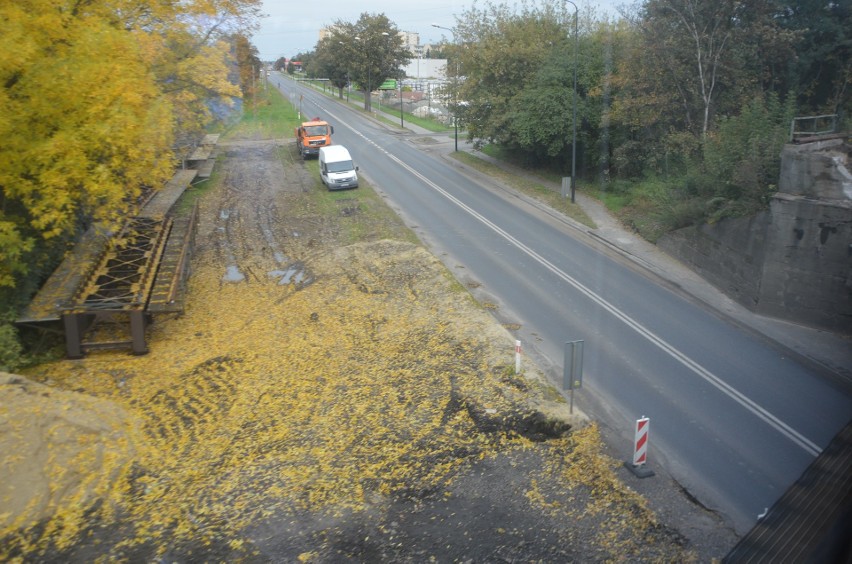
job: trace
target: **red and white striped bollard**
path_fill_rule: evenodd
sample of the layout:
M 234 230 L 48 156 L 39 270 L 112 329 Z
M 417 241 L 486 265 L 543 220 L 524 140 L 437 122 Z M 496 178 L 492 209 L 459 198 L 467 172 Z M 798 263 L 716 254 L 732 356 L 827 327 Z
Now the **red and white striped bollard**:
M 634 445 L 632 462 L 628 461 L 623 464 L 638 477 L 643 478 L 653 476 L 655 473 L 646 467 L 649 436 L 650 418 L 643 416 L 636 421 L 635 428 L 633 446 Z

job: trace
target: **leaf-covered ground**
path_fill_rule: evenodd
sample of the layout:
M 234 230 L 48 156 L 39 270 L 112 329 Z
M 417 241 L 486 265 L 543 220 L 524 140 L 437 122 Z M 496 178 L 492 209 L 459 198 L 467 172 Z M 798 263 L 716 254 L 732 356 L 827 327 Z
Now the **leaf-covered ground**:
M 279 562 L 570 561 L 687 561 L 695 558 L 677 533 L 659 523 L 641 498 L 616 478 L 617 463 L 604 455 L 595 425 L 569 427 L 564 403 L 553 400 L 540 376 L 513 374 L 513 339 L 424 249 L 405 240 L 404 228 L 365 187 L 332 197 L 321 192 L 309 166 L 294 160 L 290 145 L 245 141 L 223 145 L 218 177 L 201 202 L 201 219 L 185 311 L 181 316 L 157 318 L 148 331 L 149 355 L 132 356 L 123 351 L 92 353 L 80 361 L 61 361 L 31 370 L 26 376 L 55 390 L 103 400 L 121 410 L 121 455 L 95 457 L 82 440 L 79 455 L 65 458 L 61 469 L 48 457 L 39 473 L 41 484 L 58 484 L 70 467 L 89 477 L 85 496 L 73 481 L 61 481 L 68 494 L 52 496 L 49 518 L 30 524 L 6 515 L 0 558 L 28 561 L 274 561 Z M 16 420 L 15 405 L 0 404 L 0 423 Z M 0 471 L 11 475 L 17 461 L 6 457 Z M 49 447 L 57 429 L 43 429 L 40 437 Z

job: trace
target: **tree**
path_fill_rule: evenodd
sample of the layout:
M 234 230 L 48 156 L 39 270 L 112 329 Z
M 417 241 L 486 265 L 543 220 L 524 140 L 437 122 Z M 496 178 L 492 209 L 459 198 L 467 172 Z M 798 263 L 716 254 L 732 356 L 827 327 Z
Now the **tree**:
M 513 6 L 488 4 L 484 9 L 470 9 L 461 16 L 455 34 L 459 44 L 446 47 L 450 62 L 448 73 L 454 77 L 457 70 L 452 59 L 460 61 L 458 72 L 462 78 L 459 98 L 464 101 L 460 112 L 470 137 L 476 145 L 495 143 L 517 155 L 526 163 L 566 170 L 571 165 L 575 100 L 577 108 L 577 160 L 608 167 L 609 157 L 608 134 L 609 122 L 604 123 L 602 117 L 610 102 L 609 74 L 613 68 L 612 58 L 620 53 L 623 32 L 616 33 L 615 26 L 607 23 L 596 25 L 594 11 L 589 8 L 578 14 L 577 38 L 574 34 L 573 10 L 567 11 L 564 2 L 554 0 L 518 10 Z M 573 79 L 575 65 L 578 79 L 575 99 Z M 601 146 L 601 152 L 595 154 L 582 149 Z
M 799 40 L 796 46 L 796 56 L 786 58 L 789 80 L 787 87 L 796 90 L 798 102 L 805 112 L 852 115 L 852 8 L 849 2 L 837 2 L 822 0 L 798 0 L 789 2 L 780 2 L 777 18 L 783 28 L 795 34 Z
M 536 125 L 522 124 L 512 127 L 512 119 L 530 119 L 533 108 L 522 108 L 524 100 L 515 100 L 535 81 L 535 77 L 560 45 L 564 46 L 567 40 L 565 29 L 559 23 L 558 15 L 561 5 L 554 2 L 546 2 L 540 7 L 525 7 L 518 13 L 505 4 L 487 4 L 483 10 L 475 6 L 462 13 L 455 29 L 456 46 L 449 46 L 446 50 L 450 59 L 456 59 L 458 66 L 449 65 L 448 74 L 457 73 L 463 77 L 457 97 L 465 102 L 464 117 L 469 136 L 478 145 L 494 142 L 511 147 L 524 145 L 537 136 L 528 134 L 525 139 L 515 138 L 516 133 L 532 134 Z M 552 115 L 545 118 L 553 121 Z
M 310 75 L 328 79 L 333 88 L 337 88 L 339 98 L 343 98 L 343 90 L 349 83 L 349 67 L 354 56 L 355 51 L 351 44 L 343 41 L 344 36 L 339 32 L 333 31 L 331 35 L 323 39 L 317 44 L 316 55 L 311 64 Z
M 234 57 L 239 75 L 239 84 L 243 99 L 253 99 L 256 95 L 262 64 L 259 58 L 257 48 L 250 43 L 247 37 L 241 34 L 237 34 L 233 39 L 235 55 Z
M 626 55 L 619 63 L 614 82 L 613 122 L 625 133 L 614 151 L 615 160 L 622 172 L 631 176 L 668 170 L 673 163 L 683 168 L 700 163 L 702 145 L 714 128 L 714 121 L 719 118 L 735 116 L 753 99 L 773 90 L 783 98 L 786 93 L 782 79 L 786 62 L 795 58 L 794 46 L 795 34 L 780 28 L 777 8 L 772 0 L 744 0 L 710 3 L 693 0 L 649 0 L 632 23 L 633 36 L 628 40 Z
M 654 43 L 658 45 L 663 41 L 663 45 L 654 51 L 675 76 L 671 83 L 677 90 L 686 114 L 686 120 L 689 124 L 695 120 L 693 114 L 698 112 L 698 121 L 702 138 L 706 135 L 710 125 L 712 105 L 715 99 L 723 57 L 729 50 L 735 22 L 746 3 L 733 0 L 724 0 L 716 2 L 703 2 L 699 0 L 650 0 L 645 4 L 643 30 L 647 40 L 644 44 Z
M 573 59 L 565 57 L 551 57 L 545 61 L 540 69 L 532 78 L 531 83 L 508 102 L 509 114 L 506 121 L 506 135 L 502 141 L 505 147 L 523 152 L 529 155 L 529 162 L 537 164 L 545 163 L 556 158 L 563 160 L 570 154 L 572 109 L 573 98 L 572 81 Z
M 297 66 L 293 63 L 300 62 L 302 71 L 306 68 L 310 67 L 315 54 L 314 50 L 309 52 L 300 52 L 293 56 L 288 64 L 287 70 L 288 74 L 292 75 L 298 71 Z
M 190 1 L 177 4 L 152 1 L 123 4 L 105 0 L 93 0 L 69 9 L 50 0 L 23 0 L 0 3 L 0 134 L 4 140 L 0 154 L 0 285 L 12 285 L 45 257 L 44 246 L 64 239 L 89 224 L 115 225 L 125 217 L 144 186 L 161 186 L 173 171 L 175 140 L 180 130 L 197 130 L 210 115 L 206 102 L 213 96 L 231 97 L 240 94 L 228 80 L 228 44 L 217 40 L 229 24 L 245 25 L 260 0 Z
M 780 154 L 784 145 L 788 141 L 790 120 L 794 117 L 794 98 L 790 96 L 784 105 L 776 94 L 771 93 L 766 96 L 758 96 L 745 105 L 738 116 L 720 118 L 717 130 L 712 132 L 704 146 L 703 152 L 705 169 L 708 177 L 715 181 L 705 184 L 713 190 L 708 194 L 701 194 L 708 202 L 706 212 L 710 221 L 729 216 L 746 216 L 767 208 L 771 197 L 776 192 L 780 169 Z
M 397 27 L 383 14 L 362 13 L 357 22 L 350 23 L 339 20 L 331 27 L 331 35 L 318 45 L 318 54 L 321 48 L 325 53 L 323 57 L 325 68 L 334 73 L 338 84 L 345 83 L 341 77 L 348 75 L 352 81 L 360 85 L 365 95 L 365 111 L 371 111 L 371 92 L 388 78 L 399 76 L 400 68 L 410 61 L 412 54 L 404 46 L 403 39 Z

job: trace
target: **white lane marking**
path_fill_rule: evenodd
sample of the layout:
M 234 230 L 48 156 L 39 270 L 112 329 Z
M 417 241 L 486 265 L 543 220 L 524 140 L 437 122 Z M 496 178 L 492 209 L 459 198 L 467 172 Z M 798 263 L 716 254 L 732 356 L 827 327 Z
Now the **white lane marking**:
M 355 128 L 324 108 L 318 105 L 324 111 L 356 134 L 440 194 L 482 223 L 557 276 L 569 284 L 676 360 L 785 436 L 812 456 L 817 456 L 822 451 L 818 446 L 774 415 L 674 347 L 571 276 L 560 269 L 510 234 L 465 204 L 398 158 L 369 139 Z

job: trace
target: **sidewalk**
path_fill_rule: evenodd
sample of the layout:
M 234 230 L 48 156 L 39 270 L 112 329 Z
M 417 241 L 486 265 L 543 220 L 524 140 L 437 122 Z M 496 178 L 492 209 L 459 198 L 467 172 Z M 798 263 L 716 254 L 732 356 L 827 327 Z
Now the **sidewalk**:
M 600 201 L 577 191 L 574 199 L 593 220 L 597 227 L 592 229 L 552 210 L 548 212 L 601 242 L 660 277 L 739 325 L 771 340 L 785 353 L 831 377 L 848 390 L 852 390 L 852 337 L 841 335 L 755 314 L 731 299 L 681 263 L 626 228 L 608 212 Z M 417 135 L 429 136 L 440 142 L 440 148 L 445 156 L 453 152 L 455 143 L 454 133 L 434 133 L 413 124 L 405 123 L 406 130 Z M 458 143 L 460 151 L 474 152 L 478 158 L 497 163 L 494 159 L 473 150 L 472 146 L 460 136 Z M 529 198 L 524 199 L 540 207 L 546 206 Z M 384 114 L 387 119 L 399 118 L 391 114 Z M 463 163 L 453 160 L 456 166 L 464 167 Z M 498 163 L 507 168 L 505 163 Z

